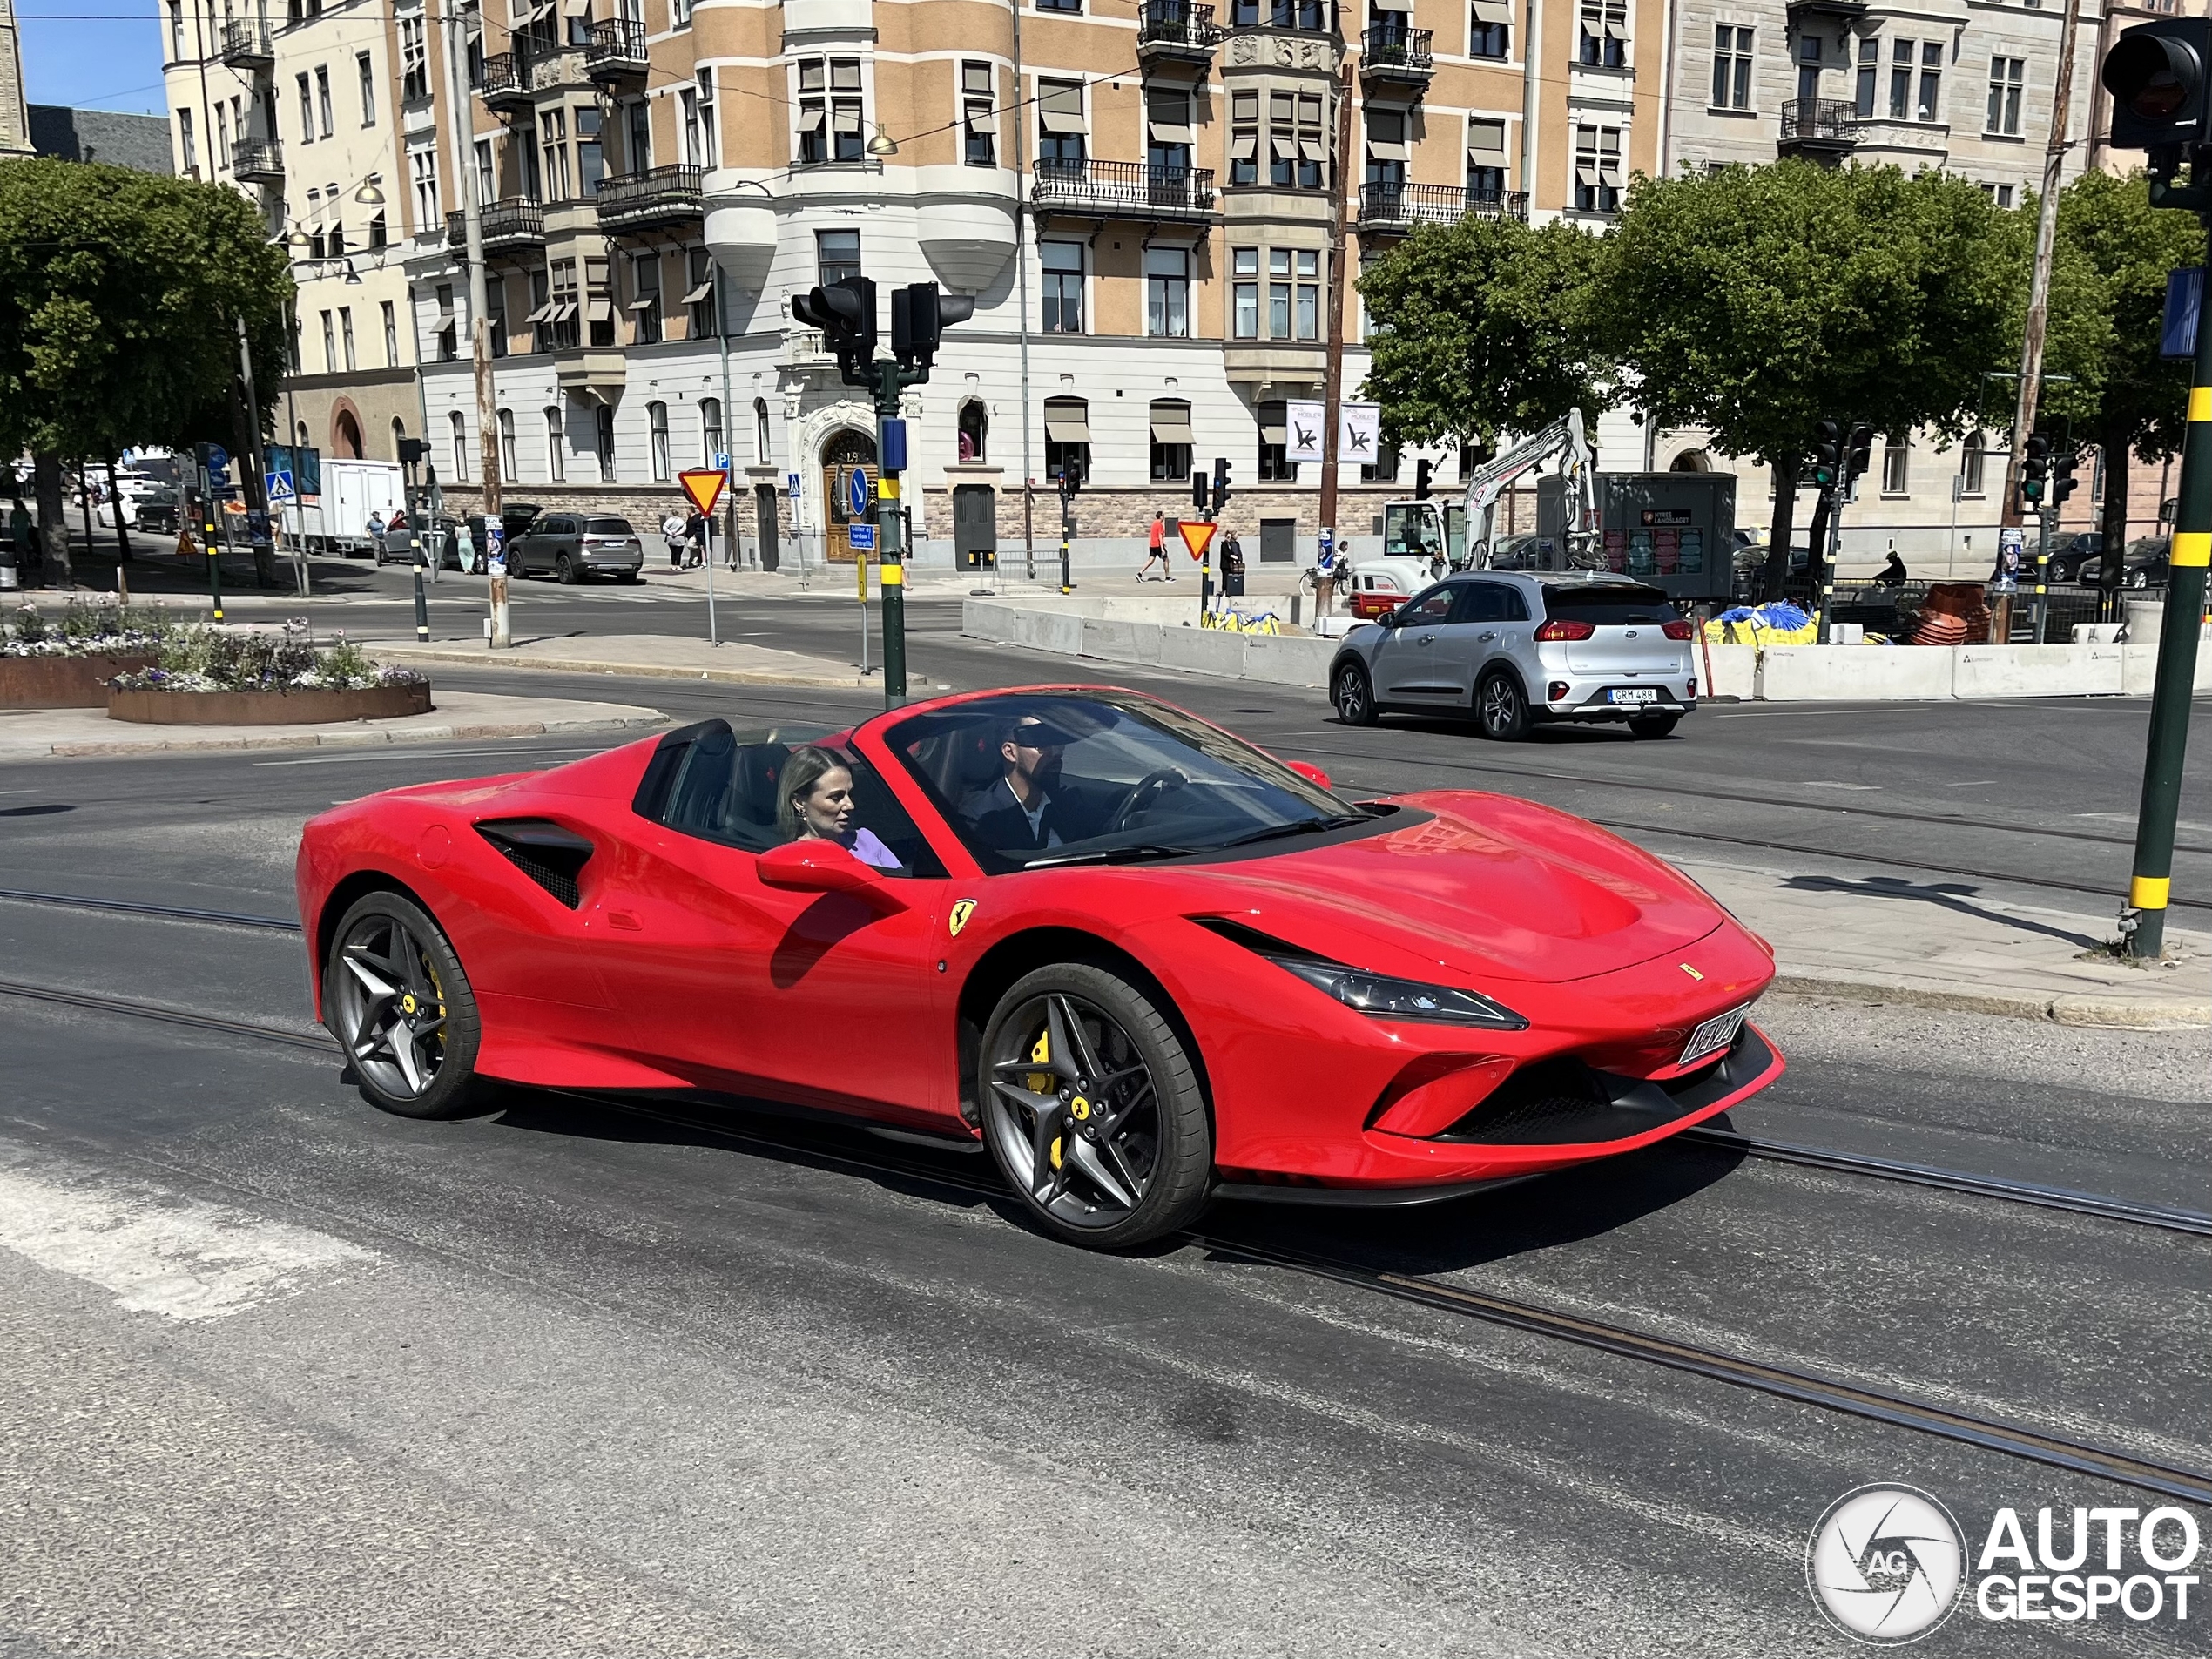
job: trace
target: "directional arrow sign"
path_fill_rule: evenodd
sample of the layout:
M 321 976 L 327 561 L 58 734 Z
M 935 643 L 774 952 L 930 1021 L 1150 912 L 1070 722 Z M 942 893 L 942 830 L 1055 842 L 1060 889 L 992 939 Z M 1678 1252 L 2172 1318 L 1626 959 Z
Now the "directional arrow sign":
M 678 474 L 678 482 L 701 515 L 711 516 L 727 482 L 727 473 L 714 469 L 689 469 Z
M 865 468 L 855 467 L 848 475 L 848 508 L 853 518 L 864 518 L 870 508 L 871 483 Z
M 1193 521 L 1183 520 L 1177 522 L 1177 529 L 1193 561 L 1202 560 L 1209 550 L 1217 529 L 1217 523 L 1202 520 Z

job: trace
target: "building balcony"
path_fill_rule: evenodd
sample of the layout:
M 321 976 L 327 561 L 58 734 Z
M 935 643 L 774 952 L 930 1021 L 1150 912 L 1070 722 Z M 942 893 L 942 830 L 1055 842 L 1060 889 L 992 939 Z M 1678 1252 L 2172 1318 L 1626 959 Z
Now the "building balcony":
M 256 20 L 234 20 L 226 24 L 221 39 L 220 58 L 226 66 L 243 73 L 266 75 L 274 71 L 274 57 L 272 36 L 266 25 Z
M 1359 224 L 1361 231 L 1399 234 L 1422 225 L 1451 225 L 1467 216 L 1527 220 L 1528 200 L 1526 192 L 1471 192 L 1464 187 L 1416 184 L 1370 182 L 1361 186 Z
M 545 240 L 544 211 L 540 202 L 529 198 L 509 198 L 484 205 L 480 212 L 482 247 L 487 255 L 542 247 Z M 466 215 L 456 211 L 447 215 L 447 242 L 449 248 L 461 249 L 466 246 Z
M 1434 69 L 1432 48 L 1433 31 L 1393 23 L 1371 24 L 1363 34 L 1360 68 L 1363 83 L 1372 87 L 1425 90 L 1433 78 Z
M 1858 144 L 1859 118 L 1852 103 L 1844 100 L 1791 100 L 1783 104 L 1780 130 L 1777 140 L 1778 153 L 1832 163 L 1849 154 Z
M 1215 22 L 1215 7 L 1189 3 L 1187 0 L 1144 0 L 1140 8 L 1137 52 L 1140 64 L 1184 63 L 1204 66 L 1210 64 L 1224 32 Z
M 704 222 L 703 166 L 679 163 L 638 172 L 604 178 L 599 183 L 597 199 L 598 224 L 604 232 L 614 233 L 678 228 Z
M 794 327 L 785 329 L 781 364 L 786 368 L 806 370 L 819 370 L 837 367 L 837 359 L 826 349 L 822 331 Z
M 594 82 L 612 88 L 637 88 L 647 77 L 649 66 L 644 29 L 641 24 L 616 18 L 593 24 L 584 51 L 585 71 Z
M 285 178 L 280 144 L 274 140 L 246 139 L 234 142 L 232 150 L 232 173 L 237 181 L 243 184 L 281 185 Z
M 1814 33 L 1826 32 L 1838 22 L 1851 22 L 1861 18 L 1868 10 L 1867 0 L 1788 0 L 1786 8 L 1790 28 L 1794 31 L 1800 30 L 1800 17 L 1814 26 Z
M 1035 163 L 1032 200 L 1038 207 L 1108 219 L 1144 220 L 1210 219 L 1215 206 L 1214 175 L 1212 170 L 1156 167 L 1143 164 L 1085 159 L 1082 161 L 1042 160 Z
M 483 62 L 481 96 L 487 109 L 496 113 L 528 112 L 533 103 L 525 65 L 519 53 L 509 51 L 486 57 Z

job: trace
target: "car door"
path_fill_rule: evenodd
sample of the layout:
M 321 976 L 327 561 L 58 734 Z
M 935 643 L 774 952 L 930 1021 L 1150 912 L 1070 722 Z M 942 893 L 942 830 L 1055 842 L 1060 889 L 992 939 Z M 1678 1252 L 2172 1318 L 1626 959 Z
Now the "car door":
M 945 1130 L 959 1127 L 949 1011 L 934 962 L 948 884 L 934 852 L 879 779 L 853 756 L 860 820 L 900 855 L 903 867 L 867 896 L 780 890 L 759 879 L 759 853 L 778 842 L 776 781 L 792 751 L 766 734 L 740 742 L 716 722 L 671 763 L 664 798 L 635 819 L 635 831 L 602 875 L 598 907 L 609 990 L 626 1016 L 639 1058 L 706 1087 Z
M 1384 629 L 1370 663 L 1378 697 L 1386 702 L 1416 706 L 1440 706 L 1466 698 L 1465 689 L 1455 689 L 1451 670 L 1438 648 L 1455 599 L 1455 586 L 1446 583 L 1416 596 L 1397 610 L 1395 624 Z
M 1449 618 L 1440 630 L 1435 648 L 1443 676 L 1450 680 L 1455 698 L 1469 701 L 1493 656 L 1511 651 L 1518 639 L 1527 637 L 1526 610 L 1517 589 L 1501 582 L 1476 580 L 1460 583 Z

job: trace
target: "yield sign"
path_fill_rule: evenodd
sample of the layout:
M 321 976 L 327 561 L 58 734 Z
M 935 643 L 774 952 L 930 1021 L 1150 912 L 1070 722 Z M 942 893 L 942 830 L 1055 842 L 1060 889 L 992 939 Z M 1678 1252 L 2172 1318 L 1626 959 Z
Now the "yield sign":
M 727 473 L 716 469 L 691 469 L 680 472 L 678 480 L 701 515 L 711 516 L 727 482 Z
M 1189 521 L 1178 520 L 1177 529 L 1193 561 L 1204 560 L 1217 529 L 1217 523 L 1210 521 Z

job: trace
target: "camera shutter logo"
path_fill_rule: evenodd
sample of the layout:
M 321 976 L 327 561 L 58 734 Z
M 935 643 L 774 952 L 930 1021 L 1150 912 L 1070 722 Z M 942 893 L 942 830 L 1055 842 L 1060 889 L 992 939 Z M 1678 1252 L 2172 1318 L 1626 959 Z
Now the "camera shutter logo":
M 1939 1501 L 1915 1487 L 1874 1484 L 1850 1492 L 1830 1507 L 1814 1529 L 1807 1553 L 1807 1578 L 1812 1598 L 1833 1623 L 1856 1639 L 1875 1645 L 1901 1645 L 1919 1640 L 1938 1628 L 1955 1608 L 1963 1588 L 1966 1549 L 1956 1522 Z

